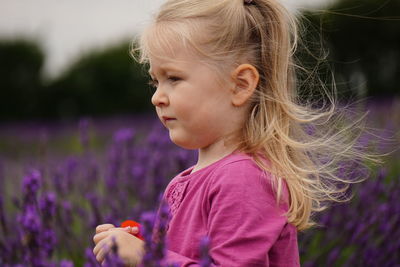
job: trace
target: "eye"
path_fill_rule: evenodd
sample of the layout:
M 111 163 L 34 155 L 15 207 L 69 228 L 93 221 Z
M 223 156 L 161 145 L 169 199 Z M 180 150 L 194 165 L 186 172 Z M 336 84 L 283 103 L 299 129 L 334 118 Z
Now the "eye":
M 168 76 L 168 79 L 172 81 L 173 82 L 175 82 L 181 80 L 179 77 L 173 76 Z

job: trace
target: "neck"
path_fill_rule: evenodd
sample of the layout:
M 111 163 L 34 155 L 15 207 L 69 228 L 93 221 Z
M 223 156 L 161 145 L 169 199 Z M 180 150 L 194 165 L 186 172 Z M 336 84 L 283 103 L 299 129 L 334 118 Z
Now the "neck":
M 198 159 L 197 163 L 194 168 L 193 167 L 192 173 L 201 169 L 221 159 L 230 154 L 236 150 L 236 146 L 224 139 L 222 139 L 206 147 L 198 149 Z

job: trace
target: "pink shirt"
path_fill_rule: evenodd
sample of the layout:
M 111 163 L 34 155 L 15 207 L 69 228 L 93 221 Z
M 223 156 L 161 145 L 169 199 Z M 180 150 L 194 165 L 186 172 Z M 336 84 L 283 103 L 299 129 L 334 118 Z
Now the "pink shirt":
M 282 203 L 278 208 L 271 186 L 268 182 L 269 177 L 254 163 L 250 157 L 242 153 L 236 153 L 227 156 L 220 160 L 191 174 L 192 167 L 177 175 L 167 186 L 164 196 L 170 206 L 172 216 L 167 233 L 167 263 L 177 262 L 181 266 L 198 266 L 200 255 L 199 247 L 201 238 L 206 235 L 211 238 L 210 253 L 214 266 L 236 267 L 277 266 L 300 266 L 297 239 L 297 231 L 295 227 L 287 222 L 287 218 L 283 214 L 288 209 L 288 205 Z M 283 188 L 284 199 L 288 199 L 287 188 Z

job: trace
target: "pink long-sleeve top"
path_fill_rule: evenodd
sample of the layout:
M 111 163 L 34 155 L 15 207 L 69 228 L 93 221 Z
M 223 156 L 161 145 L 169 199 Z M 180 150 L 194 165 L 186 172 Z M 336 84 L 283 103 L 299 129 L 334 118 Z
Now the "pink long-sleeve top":
M 297 239 L 297 231 L 295 227 L 288 223 L 284 214 L 288 209 L 288 193 L 286 187 L 283 187 L 283 198 L 287 203 L 281 202 L 278 207 L 270 182 L 270 176 L 264 172 L 253 162 L 252 158 L 242 153 L 233 153 L 204 168 L 192 173 L 193 166 L 178 175 L 167 186 L 164 196 L 170 207 L 172 218 L 167 229 L 167 263 L 175 262 L 182 266 L 199 266 L 200 251 L 199 249 L 201 237 L 208 236 L 211 240 L 209 252 L 213 262 L 212 266 L 237 267 L 278 266 L 300 266 Z

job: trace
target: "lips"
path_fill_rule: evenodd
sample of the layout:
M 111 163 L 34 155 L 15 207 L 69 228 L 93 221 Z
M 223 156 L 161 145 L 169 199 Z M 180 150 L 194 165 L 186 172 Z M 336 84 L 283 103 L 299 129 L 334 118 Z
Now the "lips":
M 177 119 L 170 117 L 166 116 L 162 116 L 163 123 L 164 122 L 166 122 L 164 123 L 169 122 Z

